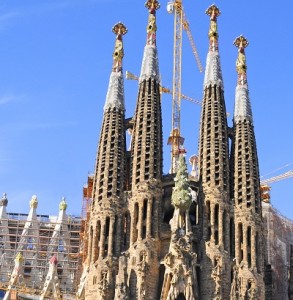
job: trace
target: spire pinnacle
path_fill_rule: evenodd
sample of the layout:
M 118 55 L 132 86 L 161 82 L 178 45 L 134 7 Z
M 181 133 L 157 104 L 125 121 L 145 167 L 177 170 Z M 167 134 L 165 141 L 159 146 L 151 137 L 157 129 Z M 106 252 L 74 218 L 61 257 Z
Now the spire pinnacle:
M 206 14 L 210 16 L 210 27 L 209 31 L 210 47 L 209 51 L 218 51 L 218 36 L 217 22 L 217 18 L 221 13 L 219 9 L 216 5 L 212 4 L 206 11 Z
M 157 11 L 160 7 L 160 5 L 158 1 L 156 0 L 149 0 L 145 3 L 145 7 L 149 10 L 149 15 L 147 29 L 147 45 L 156 45 L 156 33 L 157 29 L 156 22 L 156 9 Z
M 247 69 L 245 52 L 244 50 L 249 44 L 248 40 L 243 36 L 241 35 L 235 39 L 233 44 L 238 48 L 238 55 L 236 63 L 236 68 L 238 75 L 238 85 L 243 85 L 247 83 L 247 72 L 246 74 Z
M 128 30 L 127 29 L 125 25 L 121 22 L 119 22 L 113 26 L 112 31 L 116 36 L 115 49 L 114 48 L 113 59 L 113 72 L 120 72 L 122 69 L 122 60 L 124 56 L 124 52 L 123 45 L 122 36 L 126 34 Z
M 65 197 L 62 197 L 62 199 L 59 205 L 59 210 L 62 211 L 60 210 L 65 211 L 67 209 L 67 205 Z
M 3 195 L 0 201 L 0 206 L 7 206 L 8 202 L 7 198 L 7 194 L 5 193 L 3 193 Z
M 38 203 L 37 196 L 35 195 L 33 195 L 30 201 L 30 208 L 32 208 L 36 209 L 38 205 Z

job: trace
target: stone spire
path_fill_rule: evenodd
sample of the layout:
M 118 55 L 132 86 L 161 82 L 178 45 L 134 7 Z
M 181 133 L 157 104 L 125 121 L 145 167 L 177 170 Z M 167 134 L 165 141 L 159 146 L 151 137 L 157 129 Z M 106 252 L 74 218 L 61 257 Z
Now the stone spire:
M 146 79 L 152 78 L 159 82 L 159 71 L 158 56 L 156 44 L 156 34 L 157 30 L 156 19 L 156 12 L 160 7 L 160 3 L 156 0 L 149 0 L 144 4 L 149 11 L 149 16 L 147 28 L 147 39 L 145 48 L 144 53 L 139 81 L 141 82 Z
M 63 197 L 59 205 L 59 213 L 52 236 L 50 240 L 49 246 L 48 248 L 47 255 L 50 256 L 55 252 L 60 252 L 59 255 L 63 255 L 62 253 L 66 254 L 69 250 L 70 244 L 68 246 L 69 237 L 70 239 L 70 234 L 68 230 L 67 221 L 67 213 L 66 215 L 67 204 L 65 198 Z
M 23 274 L 23 263 L 24 259 L 21 253 L 20 252 L 16 255 L 14 268 L 9 281 L 9 284 L 4 297 L 3 300 L 8 300 L 10 299 L 11 291 L 15 285 L 19 282 L 20 276 L 24 275 Z
M 230 268 L 230 260 L 229 256 L 230 246 L 230 212 L 229 163 L 228 128 L 227 124 L 222 75 L 220 63 L 220 58 L 218 50 L 218 39 L 217 18 L 220 14 L 220 10 L 215 5 L 211 5 L 206 12 L 210 18 L 209 41 L 209 51 L 207 56 L 204 86 L 204 92 L 201 116 L 199 142 L 199 180 L 202 186 L 199 196 L 203 204 L 204 213 L 203 216 L 203 239 L 201 244 L 202 250 L 205 254 L 203 258 L 201 282 L 202 290 L 202 299 L 227 299 L 230 291 L 230 272 L 226 271 Z
M 137 102 L 135 115 L 133 120 L 134 122 L 132 138 L 132 185 L 134 186 L 138 183 L 152 178 L 157 179 L 161 179 L 162 173 L 162 122 L 159 83 L 159 71 L 156 41 L 156 11 L 160 6 L 157 0 L 148 0 L 145 5 L 149 12 L 149 16 L 147 30 L 147 41 L 144 50 L 143 59 L 140 78 L 138 98 Z
M 177 299 L 184 296 L 184 299 L 198 299 L 198 285 L 196 272 L 197 256 L 193 248 L 193 235 L 190 222 L 189 211 L 192 201 L 192 196 L 188 181 L 188 176 L 185 158 L 181 153 L 179 159 L 175 181 L 175 187 L 173 188 L 172 199 L 172 204 L 175 208 L 173 217 L 170 222 L 171 226 L 171 239 L 168 254 L 164 257 L 165 273 L 161 296 L 160 300 L 173 299 Z
M 235 229 L 235 265 L 233 273 L 233 281 L 231 291 L 231 299 L 238 299 L 234 296 L 239 294 L 239 297 L 248 297 L 248 299 L 264 299 L 264 292 L 265 288 L 263 279 L 264 271 L 264 251 L 265 247 L 263 239 L 263 223 L 261 209 L 261 203 L 258 161 L 256 143 L 247 83 L 246 64 L 246 58 L 244 50 L 248 43 L 247 38 L 240 36 L 234 41 L 234 45 L 238 48 L 238 56 L 236 64 L 236 68 L 238 76 L 235 99 L 235 107 L 233 125 L 234 134 L 233 137 L 231 158 L 233 174 L 232 172 L 233 189 L 235 205 L 234 209 Z
M 39 299 L 44 300 L 51 289 L 54 299 L 59 300 L 63 299 L 62 298 L 62 297 L 60 289 L 60 285 L 58 277 L 57 269 L 57 265 L 58 261 L 56 256 L 54 255 L 53 255 L 49 262 L 49 268 L 44 285 L 44 286 Z
M 234 120 L 235 123 L 245 119 L 253 123 L 252 113 L 247 82 L 247 67 L 246 62 L 245 49 L 249 44 L 246 38 L 242 36 L 242 35 L 235 39 L 234 44 L 238 49 L 238 57 L 236 63 L 236 68 L 238 76 L 236 91 L 235 101 Z
M 9 280 L 8 273 L 9 273 L 10 261 L 8 257 L 12 256 L 12 252 L 10 238 L 8 223 L 8 218 L 6 210 L 7 204 L 8 206 L 8 201 L 6 193 L 3 193 L 3 195 L 0 201 L 0 269 L 1 273 L 2 281 L 7 281 Z
M 158 275 L 159 235 L 160 213 L 162 193 L 162 123 L 158 60 L 156 42 L 156 11 L 160 6 L 157 0 L 148 0 L 145 5 L 149 12 L 147 31 L 147 41 L 144 50 L 143 59 L 139 83 L 139 90 L 135 113 L 133 120 L 133 126 L 131 152 L 131 197 L 129 200 L 129 210 L 131 222 L 130 227 L 130 252 L 129 262 L 136 260 L 136 265 L 131 264 L 129 284 L 129 299 L 157 299 L 158 291 Z
M 7 196 L 6 193 L 3 193 L 3 195 L 0 201 L 0 222 L 3 219 L 7 219 L 7 215 L 6 208 L 8 204 Z
M 21 251 L 25 249 L 33 249 L 37 250 L 37 248 L 39 240 L 39 228 L 40 230 L 39 222 L 37 218 L 37 214 L 36 210 L 38 206 L 38 200 L 36 195 L 33 195 L 30 201 L 30 210 L 25 224 L 18 245 L 17 251 Z
M 110 77 L 108 89 L 104 110 L 105 111 L 110 108 L 115 108 L 119 109 L 124 110 L 124 83 L 123 77 L 122 62 L 124 55 L 123 41 L 122 38 L 127 32 L 127 29 L 123 23 L 120 22 L 113 26 L 112 31 L 116 36 L 115 47 L 113 55 L 113 64 L 112 71 Z
M 207 57 L 205 75 L 204 83 L 204 87 L 206 87 L 210 84 L 213 85 L 215 84 L 221 86 L 223 89 L 223 84 L 222 73 L 221 69 L 220 62 L 218 39 L 219 37 L 217 23 L 217 18 L 221 13 L 217 6 L 212 5 L 206 10 L 206 14 L 210 16 L 210 20 L 209 39 L 209 51 Z
M 87 278 L 83 277 L 84 285 L 80 287 L 80 294 L 82 294 L 83 286 L 86 290 L 85 299 L 114 299 L 115 281 L 115 276 L 117 273 L 118 263 L 117 259 L 124 245 L 120 240 L 124 233 L 124 218 L 125 204 L 123 195 L 125 183 L 126 157 L 125 127 L 124 86 L 122 67 L 122 60 L 124 55 L 122 37 L 127 31 L 125 25 L 120 22 L 113 26 L 113 31 L 116 36 L 115 47 L 113 57 L 113 66 L 110 78 L 104 109 L 103 121 L 97 154 L 93 186 L 93 201 L 91 207 L 88 235 L 88 255 L 84 266 L 85 274 Z

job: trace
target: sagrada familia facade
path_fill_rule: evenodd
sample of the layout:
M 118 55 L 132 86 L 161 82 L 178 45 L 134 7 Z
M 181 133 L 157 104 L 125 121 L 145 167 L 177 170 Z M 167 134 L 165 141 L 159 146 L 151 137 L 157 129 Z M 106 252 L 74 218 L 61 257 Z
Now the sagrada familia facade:
M 234 44 L 238 50 L 236 65 L 238 77 L 236 87 L 233 127 L 228 128 L 219 50 L 217 21 L 220 11 L 214 4 L 205 11 L 210 18 L 209 37 L 209 48 L 206 64 L 198 152 L 198 176 L 188 175 L 184 154 L 179 152 L 176 173 L 163 175 L 163 145 L 159 63 L 156 39 L 156 11 L 160 6 L 157 0 L 148 0 L 146 6 L 149 12 L 146 45 L 144 49 L 135 114 L 131 120 L 125 120 L 124 89 L 122 65 L 123 55 L 123 35 L 128 31 L 121 22 L 112 27 L 116 37 L 112 71 L 105 103 L 103 119 L 97 154 L 93 184 L 93 199 L 90 210 L 87 238 L 87 256 L 78 292 L 79 298 L 88 300 L 105 299 L 174 300 L 249 299 L 293 299 L 292 281 L 286 298 L 273 297 L 273 281 L 266 253 L 266 242 L 262 209 L 257 150 L 248 86 L 245 49 L 249 43 L 243 35 L 236 38 Z M 132 133 L 131 150 L 126 149 L 126 132 L 130 128 Z M 293 259 L 290 271 L 293 275 Z

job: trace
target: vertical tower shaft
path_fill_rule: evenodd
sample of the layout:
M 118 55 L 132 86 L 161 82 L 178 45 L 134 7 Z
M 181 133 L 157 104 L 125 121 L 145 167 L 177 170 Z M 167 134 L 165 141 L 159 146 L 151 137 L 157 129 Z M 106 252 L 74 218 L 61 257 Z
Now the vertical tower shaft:
M 230 237 L 229 231 L 230 213 L 229 190 L 229 169 L 228 146 L 228 127 L 227 125 L 223 83 L 218 46 L 218 41 L 217 18 L 220 14 L 219 10 L 214 4 L 208 8 L 206 12 L 210 17 L 209 42 L 209 51 L 207 57 L 204 85 L 204 94 L 203 105 L 201 115 L 199 149 L 199 172 L 202 189 L 200 196 L 203 203 L 204 210 L 203 219 L 203 240 L 201 245 L 204 255 L 201 279 L 202 291 L 202 299 L 227 299 L 229 292 L 230 279 L 229 274 L 230 265 L 229 261 Z
M 124 87 L 122 67 L 122 61 L 124 54 L 122 36 L 128 31 L 122 23 L 118 23 L 113 27 L 113 31 L 116 36 L 115 49 L 113 55 L 113 66 L 110 78 L 108 90 L 105 103 L 103 121 L 97 154 L 93 188 L 93 199 L 92 208 L 89 225 L 89 236 L 87 266 L 89 270 L 85 299 L 114 299 L 115 276 L 117 272 L 117 261 L 113 258 L 119 256 L 122 244 L 121 237 L 124 234 L 122 225 L 124 204 L 123 199 L 123 191 L 125 182 L 125 162 L 126 158 L 124 120 Z
M 248 295 L 252 295 L 250 299 L 264 299 L 263 264 L 264 266 L 264 247 L 262 225 L 261 204 L 258 159 L 251 107 L 247 82 L 247 69 L 245 52 L 244 50 L 248 43 L 247 38 L 240 36 L 234 41 L 234 45 L 238 48 L 238 56 L 236 66 L 238 77 L 235 100 L 235 105 L 233 125 L 234 129 L 234 138 L 232 150 L 233 168 L 233 186 L 235 205 L 234 211 L 235 217 L 235 269 L 237 269 L 237 275 L 241 280 L 238 293 L 243 296 Z
M 137 103 L 134 118 L 131 153 L 132 167 L 131 173 L 132 177 L 131 197 L 129 200 L 129 209 L 131 218 L 130 235 L 130 255 L 128 267 L 129 281 L 129 299 L 157 299 L 158 267 L 159 231 L 161 199 L 162 195 L 161 179 L 162 175 L 162 122 L 159 83 L 159 74 L 158 57 L 156 43 L 156 11 L 160 5 L 157 0 L 147 0 L 146 7 L 149 11 L 149 16 L 147 30 L 147 41 L 144 50 L 141 72 L 139 80 L 139 89 Z

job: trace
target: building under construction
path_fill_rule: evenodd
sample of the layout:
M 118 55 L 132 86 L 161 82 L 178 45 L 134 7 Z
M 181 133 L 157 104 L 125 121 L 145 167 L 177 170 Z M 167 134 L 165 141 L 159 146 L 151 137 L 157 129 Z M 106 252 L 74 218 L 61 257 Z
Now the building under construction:
M 169 141 L 172 147 L 172 158 L 170 174 L 163 174 L 163 143 L 161 93 L 164 89 L 160 85 L 160 80 L 156 18 L 160 3 L 156 0 L 147 0 L 148 17 L 146 39 L 139 82 L 136 108 L 132 118 L 125 119 L 123 59 L 124 54 L 123 37 L 127 32 L 126 26 L 120 22 L 113 26 L 113 31 L 116 36 L 113 63 L 105 105 L 94 175 L 88 177 L 88 183 L 83 189 L 82 217 L 78 218 L 66 216 L 66 200 L 61 200 L 58 217 L 37 215 L 38 200 L 34 195 L 30 202 L 29 214 L 6 213 L 8 201 L 5 194 L 0 202 L 0 287 L 5 295 L 3 299 L 75 299 L 98 300 L 195 300 L 199 299 L 206 300 L 293 300 L 293 222 L 283 217 L 270 205 L 269 186 L 261 186 L 253 118 L 248 87 L 246 56 L 245 50 L 249 41 L 242 35 L 235 39 L 236 75 L 235 107 L 232 128 L 228 126 L 220 58 L 218 20 L 220 9 L 212 4 L 205 13 L 209 16 L 208 41 L 209 48 L 206 63 L 198 149 L 199 155 L 192 158 L 193 168 L 190 175 L 187 170 L 180 128 L 180 101 L 183 96 L 180 88 L 181 40 L 182 28 L 188 28 L 183 9 L 182 0 L 176 0 L 168 3 L 168 10 L 175 15 L 174 46 L 173 125 Z M 126 130 L 131 131 L 131 148 L 126 147 Z
M 5 193 L 0 201 L 0 290 L 3 295 L 6 294 L 4 299 L 35 299 L 41 299 L 55 295 L 55 299 L 62 299 L 57 296 L 63 294 L 63 299 L 73 299 L 78 282 L 81 218 L 77 217 L 67 216 L 66 211 L 67 205 L 64 198 L 60 203 L 59 208 L 59 214 L 56 216 L 42 215 L 37 215 L 37 208 L 38 202 L 36 196 L 33 196 L 29 204 L 30 209 L 28 214 L 16 213 L 11 213 L 6 211 L 8 203 Z M 56 276 L 51 275 L 56 271 Z M 55 268 L 50 269 L 51 265 Z
M 228 127 L 222 74 L 220 61 L 218 19 L 221 10 L 213 4 L 206 11 L 210 21 L 208 32 L 209 49 L 206 62 L 197 159 L 193 159 L 193 163 L 198 162 L 198 174 L 195 167 L 191 176 L 187 171 L 182 138 L 180 133 L 181 63 L 181 35 L 185 22 L 182 0 L 171 1 L 168 5 L 169 12 L 174 14 L 173 123 L 172 131 L 168 141 L 172 147 L 171 174 L 163 175 L 163 149 L 160 76 L 156 34 L 159 29 L 156 24 L 157 12 L 160 6 L 158 0 L 147 0 L 146 5 L 148 12 L 146 39 L 138 85 L 138 95 L 134 114 L 130 122 L 125 117 L 123 62 L 123 37 L 127 32 L 126 26 L 120 22 L 113 26 L 113 31 L 116 36 L 112 70 L 110 76 L 97 152 L 95 170 L 92 183 L 92 197 L 84 228 L 86 237 L 83 271 L 77 295 L 81 299 L 175 300 L 210 299 L 280 300 L 293 299 L 293 283 L 292 222 L 284 218 L 270 207 L 267 191 L 261 190 L 254 123 L 249 93 L 245 50 L 249 41 L 242 35 L 235 39 L 234 44 L 237 48 L 235 105 L 232 128 Z M 129 128 L 131 132 L 131 148 L 127 150 L 125 133 Z M 267 202 L 262 206 L 262 196 Z

